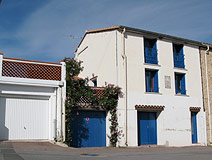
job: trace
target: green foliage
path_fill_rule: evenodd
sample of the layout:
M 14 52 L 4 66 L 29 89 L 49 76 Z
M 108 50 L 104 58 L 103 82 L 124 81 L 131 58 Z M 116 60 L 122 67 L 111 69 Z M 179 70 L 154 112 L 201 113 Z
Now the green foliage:
M 79 62 L 74 59 L 68 58 L 63 59 L 66 63 L 66 104 L 65 102 L 66 110 L 66 142 L 69 146 L 72 139 L 72 131 L 70 127 L 71 126 L 70 124 L 72 120 L 73 122 L 72 115 L 73 108 L 75 108 L 80 107 L 79 102 L 80 98 L 84 97 L 85 98 L 86 97 L 91 104 L 92 105 L 97 105 L 107 109 L 110 113 L 112 117 L 108 120 L 111 122 L 110 131 L 111 135 L 109 136 L 111 145 L 115 147 L 120 133 L 118 130 L 117 110 L 118 96 L 121 92 L 121 88 L 115 86 L 111 84 L 106 85 L 106 86 L 103 91 L 104 94 L 103 94 L 99 97 L 96 96 L 93 91 L 88 85 L 88 79 L 84 79 L 76 78 L 83 69 L 81 65 L 82 62 Z

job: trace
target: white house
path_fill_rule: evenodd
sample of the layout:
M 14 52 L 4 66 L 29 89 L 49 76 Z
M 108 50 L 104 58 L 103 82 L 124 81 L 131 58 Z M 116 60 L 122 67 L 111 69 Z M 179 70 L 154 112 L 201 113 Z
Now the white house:
M 3 57 L 3 53 L 0 53 L 0 140 L 62 140 L 64 136 L 64 117 L 62 114 L 64 111 L 65 85 L 65 62 L 58 63 L 54 63 L 19 59 Z
M 153 144 L 171 146 L 179 146 L 206 145 L 206 134 L 205 113 L 203 107 L 201 77 L 199 47 L 203 45 L 199 42 L 162 34 L 147 31 L 123 26 L 115 26 L 111 27 L 86 31 L 86 32 L 76 51 L 75 59 L 83 61 L 84 71 L 78 76 L 83 77 L 89 77 L 95 86 L 104 86 L 105 82 L 112 83 L 119 86 L 123 89 L 123 95 L 119 97 L 118 112 L 119 130 L 124 131 L 118 145 L 122 146 L 126 145 L 130 146 L 147 145 Z M 110 124 L 108 120 L 109 116 L 106 116 L 106 135 L 109 135 L 109 126 Z M 109 145 L 109 141 L 107 137 L 107 145 Z

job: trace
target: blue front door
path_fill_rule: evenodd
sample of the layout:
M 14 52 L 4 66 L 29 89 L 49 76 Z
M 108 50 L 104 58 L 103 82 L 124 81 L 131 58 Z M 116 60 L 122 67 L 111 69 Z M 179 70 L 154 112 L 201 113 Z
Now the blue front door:
M 156 116 L 156 112 L 138 112 L 138 145 L 144 145 L 157 144 L 157 125 Z
M 71 128 L 72 134 L 71 132 L 72 138 L 71 146 L 78 147 L 102 147 L 106 146 L 106 113 L 101 111 L 74 111 L 72 114 Z
M 197 113 L 195 112 L 191 112 L 191 123 L 192 137 L 192 143 L 197 143 L 198 142 L 197 139 L 197 122 L 196 117 Z

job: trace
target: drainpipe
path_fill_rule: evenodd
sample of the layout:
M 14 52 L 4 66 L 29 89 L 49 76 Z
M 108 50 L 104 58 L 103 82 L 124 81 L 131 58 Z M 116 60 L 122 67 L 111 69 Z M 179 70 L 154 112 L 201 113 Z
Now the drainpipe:
M 122 56 L 124 64 L 124 114 L 125 112 L 124 121 L 124 131 L 125 135 L 124 137 L 125 145 L 128 146 L 127 137 L 127 57 L 125 53 L 125 34 L 126 30 L 124 27 L 122 34 L 122 40 L 123 46 L 122 46 L 123 48 L 121 56 Z
M 61 116 L 62 120 L 61 120 L 62 122 L 62 127 L 61 125 L 62 129 L 62 140 L 65 141 L 65 136 L 66 138 L 65 131 L 65 126 L 66 128 L 65 124 L 66 126 L 65 121 L 65 107 L 66 91 L 66 64 L 63 60 L 59 62 L 62 64 L 61 68 L 62 66 L 61 80 L 63 83 L 61 90 L 61 101 L 62 105 L 61 103 L 62 107 L 61 105 L 62 118 Z
M 205 65 L 206 79 L 207 94 L 208 106 L 209 120 L 209 130 L 210 128 L 209 132 L 210 130 L 209 135 L 210 135 L 209 140 L 211 144 L 211 116 L 210 105 L 210 101 L 209 88 L 208 77 L 207 62 L 207 55 L 209 51 L 210 47 L 208 44 L 202 44 L 205 45 L 207 48 L 204 55 L 205 57 L 204 56 L 205 60 Z

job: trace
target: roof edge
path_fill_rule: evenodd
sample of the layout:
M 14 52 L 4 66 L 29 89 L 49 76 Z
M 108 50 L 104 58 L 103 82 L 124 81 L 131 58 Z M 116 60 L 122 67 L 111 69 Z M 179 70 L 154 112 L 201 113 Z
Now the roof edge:
M 108 27 L 96 29 L 90 30 L 86 30 L 86 31 L 76 50 L 76 53 L 81 44 L 87 34 L 101 32 L 109 31 L 118 29 L 121 30 L 126 29 L 126 32 L 136 33 L 141 34 L 148 37 L 149 36 L 150 36 L 161 39 L 173 40 L 181 42 L 185 44 L 195 45 L 196 46 L 201 47 L 205 47 L 205 43 L 193 40 L 188 39 L 175 36 L 172 36 L 167 34 L 163 34 L 155 32 L 139 29 L 125 26 L 121 25 L 117 25 L 109 27 Z M 212 49 L 212 44 L 206 43 L 209 44 Z

